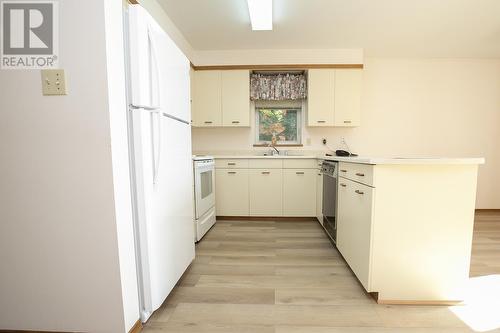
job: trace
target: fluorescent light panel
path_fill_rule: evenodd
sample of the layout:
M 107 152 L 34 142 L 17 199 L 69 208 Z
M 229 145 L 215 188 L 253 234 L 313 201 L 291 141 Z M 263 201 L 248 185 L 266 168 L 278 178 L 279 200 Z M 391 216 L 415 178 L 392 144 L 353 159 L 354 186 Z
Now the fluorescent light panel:
M 252 30 L 272 30 L 272 0 L 247 0 L 250 15 Z

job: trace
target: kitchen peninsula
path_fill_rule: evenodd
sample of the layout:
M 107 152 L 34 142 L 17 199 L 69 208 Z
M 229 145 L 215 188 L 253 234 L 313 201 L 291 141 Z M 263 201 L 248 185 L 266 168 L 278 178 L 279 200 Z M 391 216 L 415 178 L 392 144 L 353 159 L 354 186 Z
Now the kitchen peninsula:
M 216 160 L 217 216 L 315 217 L 322 223 L 321 208 L 322 200 L 320 164 L 322 160 L 338 161 L 337 184 L 337 233 L 336 246 L 366 291 L 372 293 L 380 304 L 447 304 L 461 302 L 469 274 L 478 167 L 485 160 L 481 158 L 385 158 L 316 156 L 310 154 L 301 156 L 217 155 Z

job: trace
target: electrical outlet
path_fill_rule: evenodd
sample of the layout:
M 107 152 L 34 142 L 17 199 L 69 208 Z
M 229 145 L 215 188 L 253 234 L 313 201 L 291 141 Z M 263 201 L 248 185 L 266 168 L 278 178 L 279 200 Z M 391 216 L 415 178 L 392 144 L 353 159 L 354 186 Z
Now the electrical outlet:
M 47 69 L 41 71 L 42 81 L 42 89 L 43 95 L 67 95 L 66 87 L 66 83 L 64 70 L 60 69 Z

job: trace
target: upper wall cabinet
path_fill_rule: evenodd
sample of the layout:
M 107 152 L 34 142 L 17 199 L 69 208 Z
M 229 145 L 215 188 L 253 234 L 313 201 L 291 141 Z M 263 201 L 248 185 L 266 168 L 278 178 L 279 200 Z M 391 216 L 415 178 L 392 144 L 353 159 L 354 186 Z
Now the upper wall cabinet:
M 334 126 L 360 126 L 362 79 L 362 69 L 344 69 L 335 71 L 334 108 Z
M 335 71 L 331 69 L 310 69 L 308 72 L 308 97 L 307 101 L 308 105 L 308 126 L 334 126 L 334 99 Z
M 354 127 L 360 125 L 360 114 L 362 79 L 362 69 L 310 69 L 308 72 L 308 126 L 331 126 Z
M 232 127 L 237 127 L 250 126 L 249 74 L 248 70 L 204 70 L 200 71 L 193 71 L 192 114 L 193 126 L 198 127 L 219 127 L 223 126 Z
M 213 127 L 222 125 L 221 98 L 221 71 L 194 71 L 193 74 L 192 110 L 192 116 L 193 126 L 200 127 Z
M 250 103 L 249 70 L 226 70 L 221 72 L 222 84 L 222 112 L 223 126 L 250 126 Z

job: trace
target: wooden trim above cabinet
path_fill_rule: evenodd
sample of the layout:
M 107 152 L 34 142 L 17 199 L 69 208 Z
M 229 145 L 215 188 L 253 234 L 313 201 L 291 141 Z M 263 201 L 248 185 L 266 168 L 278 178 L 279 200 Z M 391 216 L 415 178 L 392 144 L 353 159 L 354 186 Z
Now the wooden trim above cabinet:
M 285 64 L 263 65 L 207 65 L 197 66 L 191 63 L 191 67 L 195 70 L 293 70 L 302 69 L 300 70 L 309 69 L 363 69 L 365 65 L 361 64 Z
M 128 3 L 132 5 L 138 5 L 139 4 L 139 0 L 128 0 Z

